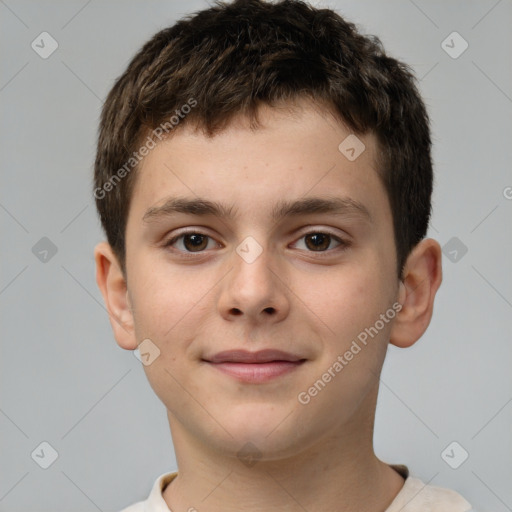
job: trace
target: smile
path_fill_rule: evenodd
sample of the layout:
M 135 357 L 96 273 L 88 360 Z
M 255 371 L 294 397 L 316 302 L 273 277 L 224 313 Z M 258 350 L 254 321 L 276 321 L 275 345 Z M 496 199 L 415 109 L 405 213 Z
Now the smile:
M 259 383 L 266 382 L 294 371 L 307 360 L 292 354 L 275 350 L 264 350 L 257 352 L 250 352 L 243 350 L 233 350 L 218 353 L 205 361 L 218 370 L 233 377 L 239 381 L 251 383 Z

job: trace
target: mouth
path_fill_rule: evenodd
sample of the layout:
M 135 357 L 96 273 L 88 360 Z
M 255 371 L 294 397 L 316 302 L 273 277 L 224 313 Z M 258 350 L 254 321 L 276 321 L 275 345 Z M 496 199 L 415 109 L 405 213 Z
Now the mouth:
M 235 378 L 239 381 L 257 383 L 265 382 L 290 373 L 294 371 L 306 361 L 306 359 L 293 354 L 277 350 L 263 350 L 256 352 L 251 352 L 243 350 L 232 350 L 217 353 L 204 361 L 221 372 Z

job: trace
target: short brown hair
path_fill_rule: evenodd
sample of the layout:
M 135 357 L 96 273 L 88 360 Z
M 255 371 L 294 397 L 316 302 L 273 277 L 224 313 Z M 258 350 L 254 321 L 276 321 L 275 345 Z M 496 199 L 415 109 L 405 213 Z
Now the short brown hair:
M 262 104 L 272 105 L 308 98 L 325 105 L 356 134 L 372 132 L 377 136 L 380 152 L 379 173 L 388 195 L 392 210 L 399 276 L 409 252 L 426 234 L 430 217 L 433 180 L 429 120 L 410 68 L 403 63 L 386 55 L 378 38 L 359 34 L 355 26 L 330 9 L 318 9 L 298 0 L 283 0 L 273 3 L 262 0 L 236 0 L 231 3 L 217 2 L 214 6 L 194 14 L 159 32 L 141 48 L 112 88 L 103 106 L 99 131 L 94 180 L 96 204 L 108 240 L 125 272 L 125 230 L 138 161 L 134 156 L 142 140 L 171 118 L 179 116 L 179 127 L 192 122 L 209 136 L 223 129 L 237 114 L 244 114 L 257 123 L 257 109 Z M 194 105 L 186 116 L 179 115 L 193 100 Z

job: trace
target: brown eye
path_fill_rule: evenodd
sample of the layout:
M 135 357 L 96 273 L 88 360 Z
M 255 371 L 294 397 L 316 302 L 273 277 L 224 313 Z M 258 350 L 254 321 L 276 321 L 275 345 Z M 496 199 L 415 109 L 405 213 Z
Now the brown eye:
M 167 247 L 173 247 L 180 252 L 186 253 L 203 252 L 205 249 L 215 247 L 215 241 L 209 236 L 199 233 L 189 232 L 191 233 L 184 233 L 173 238 L 164 245 Z
M 297 248 L 305 251 L 323 253 L 331 254 L 336 250 L 341 250 L 347 248 L 350 244 L 349 242 L 328 232 L 312 231 L 305 234 L 297 241 L 293 245 Z
M 331 236 L 327 234 L 323 233 L 313 233 L 311 234 L 305 235 L 305 243 L 308 249 L 315 251 L 322 251 L 327 250 L 331 242 Z
M 186 234 L 183 239 L 184 247 L 191 252 L 201 251 L 207 246 L 208 242 L 208 237 L 204 235 L 198 234 Z

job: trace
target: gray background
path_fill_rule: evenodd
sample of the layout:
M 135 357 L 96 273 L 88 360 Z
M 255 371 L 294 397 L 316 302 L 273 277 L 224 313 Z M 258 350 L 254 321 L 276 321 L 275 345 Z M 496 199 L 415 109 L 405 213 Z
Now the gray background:
M 28 1 L 0 0 L 1 37 L 0 94 L 1 166 L 0 209 L 2 263 L 0 277 L 1 350 L 0 387 L 0 511 L 114 511 L 146 497 L 156 476 L 176 468 L 164 407 L 154 395 L 136 358 L 116 345 L 94 276 L 93 246 L 102 238 L 92 199 L 91 178 L 98 118 L 103 99 L 134 53 L 154 33 L 182 15 L 208 5 L 203 1 Z M 438 295 L 433 322 L 423 339 L 407 351 L 390 347 L 382 378 L 375 433 L 376 454 L 387 462 L 408 464 L 413 474 L 431 484 L 458 489 L 480 512 L 512 510 L 512 352 L 510 319 L 512 310 L 512 240 L 510 233 L 512 203 L 512 133 L 512 1 L 333 1 L 314 4 L 332 6 L 360 25 L 364 32 L 378 34 L 389 52 L 414 66 L 432 118 L 437 179 L 431 235 L 445 247 L 444 282 Z M 56 462 L 44 471 L 30 456 L 44 440 L 59 453 Z M 30 46 L 42 31 L 50 33 L 60 47 L 44 60 Z M 455 30 L 470 44 L 467 50 L 455 60 L 440 45 Z M 43 262 L 31 251 L 42 237 L 48 237 L 58 249 Z M 470 456 L 458 469 L 452 469 L 441 456 L 451 442 L 457 442 L 450 461 L 460 462 L 464 448 Z M 460 49 L 461 40 L 449 41 L 453 51 Z

